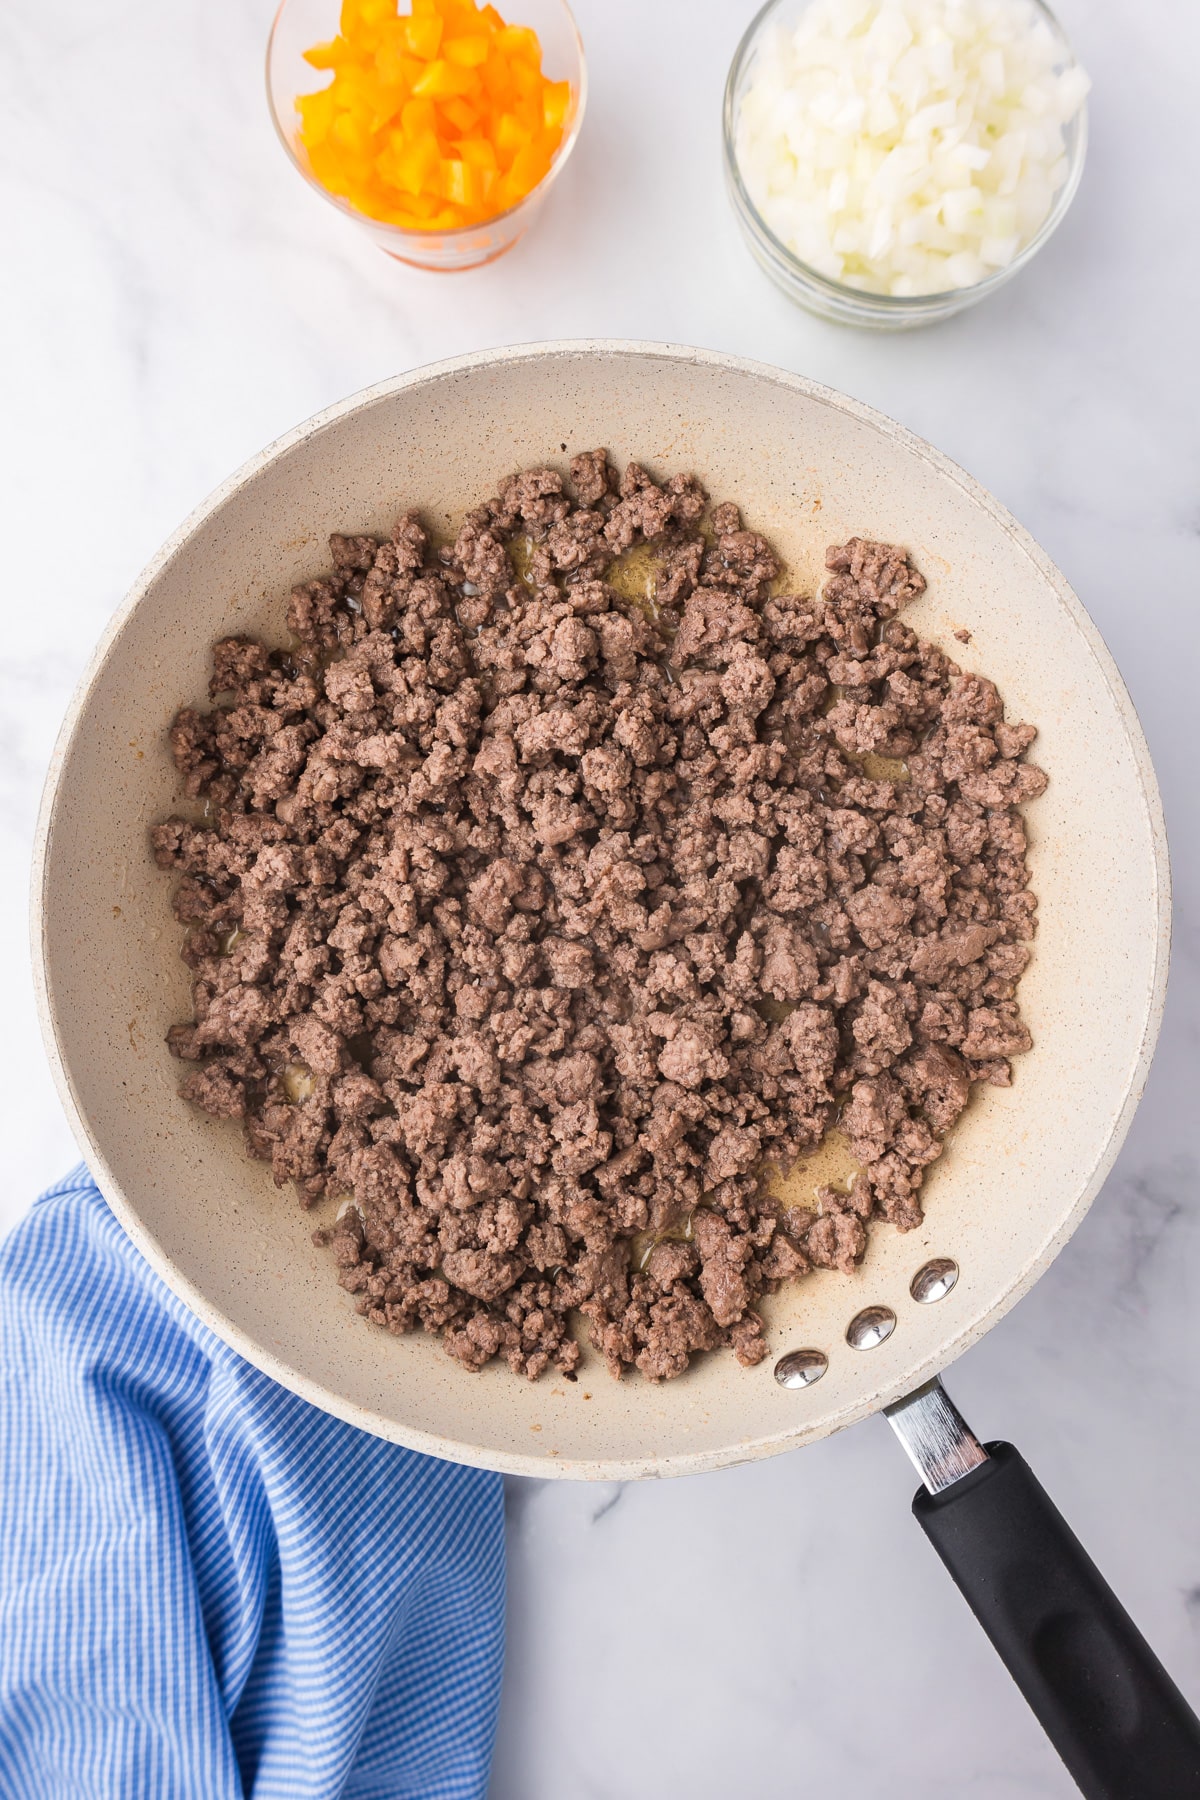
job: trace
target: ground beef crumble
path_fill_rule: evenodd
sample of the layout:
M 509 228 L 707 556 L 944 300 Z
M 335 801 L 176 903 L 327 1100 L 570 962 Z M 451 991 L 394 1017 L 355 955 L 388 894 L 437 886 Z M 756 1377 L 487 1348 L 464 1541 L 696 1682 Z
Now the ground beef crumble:
M 173 816 L 151 833 L 158 865 L 174 872 L 195 1016 L 169 1033 L 172 1052 L 195 1065 L 181 1092 L 208 1114 L 242 1121 L 248 1147 L 307 1202 L 347 1195 L 336 1223 L 318 1233 L 366 1317 L 397 1334 L 421 1325 L 471 1370 L 498 1356 L 527 1377 L 578 1363 L 570 1316 L 580 1313 L 614 1376 L 632 1365 L 654 1381 L 679 1375 L 695 1352 L 726 1346 L 747 1366 L 766 1355 L 758 1297 L 817 1266 L 852 1271 L 877 1217 L 907 1230 L 920 1221 L 919 1185 L 977 1081 L 1008 1083 L 1010 1057 L 1030 1046 L 1014 1000 L 1034 922 L 1019 804 L 1043 791 L 1046 777 L 1022 759 L 1034 729 L 1006 722 L 997 689 L 914 636 L 897 615 L 926 585 L 902 549 L 857 539 L 830 549 L 820 597 L 779 592 L 779 560 L 729 502 L 713 507 L 692 475 L 660 481 L 597 450 L 573 458 L 569 481 L 550 468 L 515 474 L 439 548 L 410 511 L 388 539 L 333 535 L 331 572 L 292 591 L 288 650 L 231 637 L 214 646 L 210 711 L 181 710 L 169 733 L 177 768 L 204 821 Z M 836 1118 L 863 1170 L 846 1193 L 824 1188 L 818 1208 L 781 1211 L 761 1173 L 816 1145 Z M 653 556 L 654 599 L 639 607 L 617 593 L 614 558 Z

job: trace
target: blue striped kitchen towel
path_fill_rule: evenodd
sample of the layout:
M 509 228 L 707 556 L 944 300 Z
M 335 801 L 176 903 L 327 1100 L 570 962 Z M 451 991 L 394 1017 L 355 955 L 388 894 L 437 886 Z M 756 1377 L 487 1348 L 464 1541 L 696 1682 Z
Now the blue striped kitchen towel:
M 7 1800 L 478 1800 L 485 1792 L 499 1699 L 503 1636 L 504 1566 L 500 1478 L 427 1458 L 354 1430 L 278 1386 L 214 1337 L 163 1285 L 119 1227 L 84 1168 L 46 1194 L 0 1249 L 0 1795 Z

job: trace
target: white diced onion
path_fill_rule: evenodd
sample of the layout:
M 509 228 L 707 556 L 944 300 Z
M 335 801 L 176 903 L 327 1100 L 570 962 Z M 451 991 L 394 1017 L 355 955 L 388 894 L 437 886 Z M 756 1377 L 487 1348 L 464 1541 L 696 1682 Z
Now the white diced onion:
M 1078 66 L 1062 67 L 1062 50 L 1031 0 L 811 0 L 791 29 L 777 26 L 763 35 L 736 120 L 736 154 L 748 192 L 769 228 L 796 255 L 829 277 L 866 292 L 918 295 L 972 285 L 1011 263 L 1044 224 L 1068 172 L 1063 129 L 1081 108 L 1090 83 Z

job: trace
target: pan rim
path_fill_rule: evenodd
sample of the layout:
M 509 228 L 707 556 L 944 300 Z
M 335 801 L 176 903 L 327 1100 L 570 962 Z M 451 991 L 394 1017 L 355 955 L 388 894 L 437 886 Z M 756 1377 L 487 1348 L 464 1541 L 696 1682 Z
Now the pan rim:
M 1163 807 L 1145 734 L 1112 654 L 1068 581 L 1027 531 L 990 492 L 945 454 L 874 407 L 794 372 L 749 358 L 668 342 L 606 338 L 553 340 L 493 348 L 426 364 L 371 385 L 317 412 L 249 458 L 186 517 L 142 570 L 105 628 L 75 688 L 50 758 L 35 831 L 31 887 L 32 965 L 39 1023 L 59 1098 L 91 1172 L 126 1233 L 173 1294 L 217 1336 L 255 1367 L 323 1411 L 408 1448 L 460 1463 L 543 1479 L 627 1480 L 701 1473 L 767 1457 L 855 1424 L 941 1371 L 987 1332 L 1030 1290 L 1080 1224 L 1115 1161 L 1143 1092 L 1161 1025 L 1169 964 L 1171 913 L 1170 869 Z M 67 1062 L 46 938 L 45 901 L 62 777 L 95 682 L 144 595 L 199 529 L 264 468 L 347 417 L 406 389 L 508 363 L 580 358 L 668 360 L 742 374 L 794 391 L 857 420 L 924 462 L 987 513 L 1048 584 L 1072 620 L 1112 700 L 1132 755 L 1152 845 L 1155 925 L 1152 978 L 1133 1075 L 1110 1132 L 1073 1204 L 1003 1290 L 962 1323 L 951 1339 L 902 1375 L 860 1394 L 813 1429 L 800 1422 L 766 1435 L 707 1450 L 648 1457 L 547 1457 L 485 1448 L 407 1426 L 338 1395 L 268 1350 L 208 1299 L 161 1248 L 126 1196 L 89 1124 Z

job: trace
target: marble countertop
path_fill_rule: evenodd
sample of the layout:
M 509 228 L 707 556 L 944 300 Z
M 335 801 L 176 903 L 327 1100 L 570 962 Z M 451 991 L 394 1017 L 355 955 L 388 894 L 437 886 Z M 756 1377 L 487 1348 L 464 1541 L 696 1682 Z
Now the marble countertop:
M 1080 1232 L 1032 1294 L 953 1370 L 950 1387 L 979 1432 L 1017 1440 L 1182 1685 L 1200 1694 L 1200 1518 L 1195 1503 L 1200 1382 L 1195 1326 L 1200 1298 L 1200 871 L 1194 735 L 1200 638 L 1200 433 L 1188 352 L 1200 267 L 1195 221 L 1192 74 L 1200 57 L 1200 14 L 1164 0 L 1129 8 L 1065 0 L 1060 11 L 1094 80 L 1090 161 L 1072 214 L 1035 265 L 984 308 L 919 335 L 874 338 L 810 320 L 769 286 L 739 242 L 720 187 L 719 110 L 723 75 L 751 0 L 576 0 L 593 82 L 580 146 L 538 230 L 505 261 L 465 277 L 427 277 L 389 262 L 299 182 L 271 136 L 259 71 L 272 0 L 126 0 L 98 11 L 84 0 L 46 0 L 7 19 L 0 81 L 7 138 L 3 339 L 8 367 L 2 471 L 6 605 L 0 656 L 0 845 L 14 879 L 3 891 L 3 1100 L 8 1144 L 0 1226 L 76 1156 L 41 1057 L 25 955 L 25 869 L 42 776 L 62 711 L 91 645 L 136 572 L 178 520 L 247 455 L 319 407 L 377 379 L 441 356 L 512 341 L 594 334 L 668 339 L 754 354 L 861 396 L 933 441 L 996 492 L 1063 568 L 1111 646 L 1141 714 L 1162 785 L 1173 845 L 1177 928 L 1168 1014 L 1147 1094 L 1113 1175 Z M 895 1800 L 1065 1800 L 1074 1790 L 908 1514 L 913 1478 L 881 1420 L 796 1455 L 685 1482 L 605 1487 L 511 1483 L 511 1640 L 493 1800 L 624 1800 L 886 1793 Z

